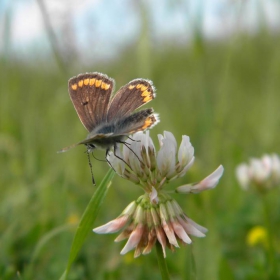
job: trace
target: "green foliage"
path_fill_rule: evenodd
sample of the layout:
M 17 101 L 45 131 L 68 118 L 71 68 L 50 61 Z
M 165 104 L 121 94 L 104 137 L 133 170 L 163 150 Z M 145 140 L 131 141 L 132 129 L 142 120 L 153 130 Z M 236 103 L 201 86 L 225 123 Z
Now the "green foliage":
M 70 250 L 77 224 L 73 222 L 73 217 L 80 219 L 89 201 L 96 189 L 91 183 L 91 177 L 86 155 L 83 148 L 79 147 L 64 154 L 57 154 L 56 150 L 83 139 L 87 135 L 73 108 L 67 92 L 67 79 L 80 72 L 93 71 L 103 72 L 116 79 L 116 89 L 134 78 L 141 77 L 151 79 L 157 89 L 157 98 L 150 104 L 160 115 L 161 121 L 151 132 L 152 138 L 166 130 L 173 131 L 179 143 L 183 134 L 189 135 L 195 149 L 196 161 L 187 176 L 169 184 L 171 189 L 187 182 L 197 181 L 209 174 L 221 163 L 225 166 L 225 174 L 216 189 L 201 194 L 176 197 L 189 217 L 210 230 L 204 239 L 193 238 L 192 252 L 195 262 L 197 279 L 267 279 L 265 248 L 249 248 L 246 242 L 246 235 L 251 227 L 264 224 L 261 202 L 255 194 L 242 192 L 237 183 L 234 174 L 236 165 L 252 156 L 258 157 L 265 153 L 274 152 L 279 154 L 280 54 L 279 48 L 280 37 L 260 33 L 254 37 L 240 35 L 225 42 L 200 42 L 198 47 L 170 47 L 164 46 L 160 49 L 144 49 L 142 56 L 140 50 L 132 45 L 116 62 L 84 67 L 71 67 L 68 74 L 62 73 L 46 61 L 32 65 L 15 61 L 8 64 L 3 58 L 0 62 L 1 81 L 0 88 L 0 184 L 1 190 L 0 219 L 0 279 L 58 279 L 66 268 Z M 68 279 L 160 279 L 155 250 L 149 255 L 134 260 L 131 254 L 120 257 L 119 253 L 124 243 L 113 243 L 114 235 L 100 236 L 90 232 L 70 271 Z M 115 176 L 97 219 L 90 227 L 94 228 L 118 216 L 126 205 L 142 193 L 137 187 Z M 185 279 L 190 247 L 186 246 L 173 253 L 167 251 L 167 264 L 172 279 Z M 274 207 L 270 218 L 273 226 L 280 223 L 279 189 L 269 194 L 267 198 Z M 94 160 L 93 169 L 96 181 L 99 185 L 109 168 L 105 163 Z M 274 244 L 279 244 L 280 227 L 274 227 Z M 104 158 L 104 151 L 96 151 L 96 157 Z M 279 245 L 275 249 L 279 257 Z

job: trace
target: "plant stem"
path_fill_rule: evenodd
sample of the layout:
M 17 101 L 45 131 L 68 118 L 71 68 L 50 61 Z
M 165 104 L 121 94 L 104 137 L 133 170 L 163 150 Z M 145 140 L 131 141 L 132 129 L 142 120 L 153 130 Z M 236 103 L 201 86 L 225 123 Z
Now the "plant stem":
M 264 212 L 264 219 L 266 226 L 268 234 L 268 251 L 269 267 L 272 269 L 268 271 L 271 273 L 269 279 L 276 279 L 277 275 L 277 262 L 275 257 L 275 253 L 273 243 L 273 234 L 270 219 L 270 214 L 271 212 L 269 207 L 269 203 L 268 203 L 265 195 L 262 195 L 262 199 Z
M 161 244 L 157 241 L 156 243 L 156 247 L 158 263 L 162 278 L 162 280 L 169 280 L 170 278 L 167 266 L 162 250 Z

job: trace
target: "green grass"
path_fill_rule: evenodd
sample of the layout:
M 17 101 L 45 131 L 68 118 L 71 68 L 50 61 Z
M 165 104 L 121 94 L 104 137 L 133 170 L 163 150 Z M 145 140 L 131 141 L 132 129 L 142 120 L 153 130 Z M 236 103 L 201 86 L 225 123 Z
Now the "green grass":
M 77 116 L 67 93 L 67 79 L 81 72 L 92 71 L 104 72 L 115 79 L 117 88 L 134 78 L 141 77 L 151 79 L 157 89 L 157 97 L 150 105 L 160 114 L 161 122 L 150 132 L 155 142 L 158 133 L 169 129 L 180 142 L 182 134 L 189 135 L 195 149 L 196 161 L 187 176 L 171 183 L 170 189 L 185 183 L 197 181 L 209 174 L 221 163 L 225 166 L 225 174 L 216 189 L 197 195 L 175 196 L 189 217 L 210 230 L 204 239 L 193 238 L 193 245 L 180 248 L 175 253 L 167 252 L 167 263 L 172 279 L 186 279 L 189 255 L 193 254 L 197 279 L 266 279 L 266 256 L 262 247 L 250 248 L 246 243 L 246 236 L 249 229 L 256 225 L 265 225 L 261 201 L 255 194 L 241 190 L 235 178 L 235 166 L 253 156 L 258 157 L 265 153 L 275 152 L 279 154 L 280 54 L 279 48 L 280 37 L 273 37 L 267 34 L 260 34 L 253 37 L 239 35 L 225 42 L 208 42 L 198 47 L 186 48 L 163 47 L 158 50 L 146 48 L 143 52 L 132 46 L 114 62 L 84 67 L 80 65 L 71 67 L 68 74 L 62 73 L 47 62 L 30 65 L 18 62 L 9 63 L 3 58 L 0 62 L 1 79 L 0 90 L 0 183 L 1 191 L 0 214 L 0 279 L 59 279 L 66 267 L 71 246 L 77 224 L 71 224 L 68 219 L 74 215 L 80 219 L 95 190 L 91 183 L 91 177 L 84 148 L 79 147 L 64 154 L 56 154 L 57 150 L 83 139 L 87 135 Z M 125 256 L 118 255 L 124 243 L 112 243 L 116 235 L 101 236 L 90 232 L 69 274 L 69 279 L 160 279 L 155 248 L 151 254 L 134 260 L 132 253 Z M 139 189 L 122 179 L 115 176 L 110 190 L 103 204 L 93 228 L 115 218 L 129 202 L 142 194 Z M 279 188 L 268 194 L 267 199 L 271 207 L 271 222 L 274 227 L 275 244 L 279 244 L 280 226 Z M 100 183 L 109 168 L 105 163 L 93 160 L 93 170 L 96 182 Z M 98 151 L 95 156 L 102 159 L 104 152 Z M 275 248 L 279 260 L 280 247 Z

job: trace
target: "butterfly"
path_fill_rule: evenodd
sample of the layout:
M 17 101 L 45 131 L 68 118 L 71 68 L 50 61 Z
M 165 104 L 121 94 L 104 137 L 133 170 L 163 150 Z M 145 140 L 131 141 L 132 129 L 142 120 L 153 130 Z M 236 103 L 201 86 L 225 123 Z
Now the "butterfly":
M 68 88 L 70 97 L 76 111 L 82 123 L 89 133 L 85 140 L 64 148 L 58 152 L 63 152 L 82 144 L 86 145 L 88 153 L 97 148 L 106 149 L 106 160 L 109 151 L 113 148 L 115 154 L 118 143 L 124 143 L 129 135 L 151 128 L 159 122 L 158 116 L 152 108 L 139 110 L 135 112 L 135 110 L 149 102 L 155 98 L 155 89 L 151 81 L 144 79 L 136 79 L 131 81 L 122 87 L 112 96 L 115 83 L 113 79 L 102 73 L 95 72 L 91 73 L 85 73 L 71 78 L 68 83 Z

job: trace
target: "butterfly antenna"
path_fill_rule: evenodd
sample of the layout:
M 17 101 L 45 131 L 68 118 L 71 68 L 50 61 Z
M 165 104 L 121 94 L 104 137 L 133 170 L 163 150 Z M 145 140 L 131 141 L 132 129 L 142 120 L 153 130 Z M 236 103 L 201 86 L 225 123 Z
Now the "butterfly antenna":
M 91 160 L 90 159 L 90 155 L 88 150 L 87 148 L 86 152 L 88 159 L 90 170 L 91 171 L 92 181 L 93 185 L 96 185 L 95 182 L 93 173 L 92 168 Z

